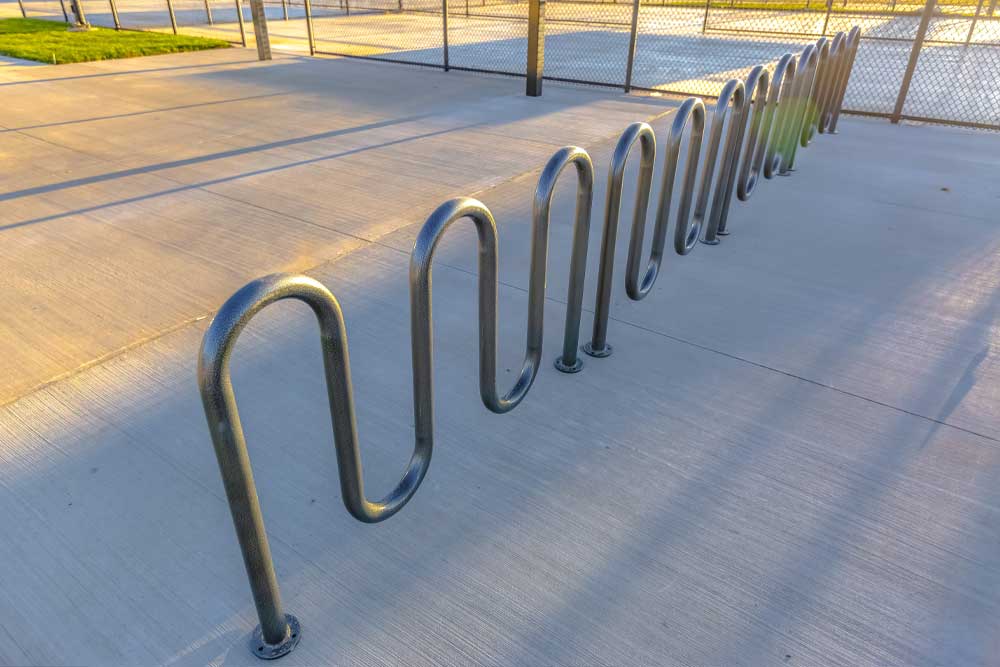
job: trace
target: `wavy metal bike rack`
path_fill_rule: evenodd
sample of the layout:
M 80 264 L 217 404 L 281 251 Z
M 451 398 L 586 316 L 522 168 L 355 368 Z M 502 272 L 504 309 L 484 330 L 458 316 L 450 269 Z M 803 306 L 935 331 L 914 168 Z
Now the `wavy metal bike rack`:
M 563 356 L 556 362 L 561 371 L 575 372 L 583 365 L 576 356 L 583 294 L 593 186 L 593 165 L 585 150 L 569 146 L 557 152 L 544 169 L 535 193 L 526 351 L 523 368 L 511 390 L 501 397 L 496 387 L 498 259 L 498 241 L 495 221 L 486 206 L 471 198 L 454 199 L 437 208 L 420 231 L 411 256 L 410 271 L 411 337 L 415 432 L 414 450 L 405 472 L 395 489 L 382 500 L 371 501 L 365 496 L 356 425 L 347 338 L 342 312 L 336 297 L 315 279 L 299 275 L 276 274 L 250 282 L 222 305 L 205 334 L 199 356 L 198 379 L 205 412 L 260 622 L 251 637 L 250 650 L 259 658 L 274 659 L 291 652 L 301 638 L 301 626 L 295 617 L 284 612 L 231 380 L 229 362 L 239 334 L 259 311 L 278 300 L 293 299 L 307 303 L 318 320 L 342 496 L 349 514 L 366 524 L 383 521 L 402 509 L 418 489 L 428 469 L 433 448 L 432 323 L 432 265 L 435 249 L 448 228 L 459 219 L 470 218 L 476 226 L 479 243 L 479 319 L 480 395 L 485 407 L 498 414 L 510 411 L 524 399 L 536 377 L 541 358 L 549 217 L 552 195 L 560 173 L 572 163 L 578 174 L 578 192 Z
M 250 282 L 222 305 L 205 334 L 199 354 L 198 381 L 204 409 L 260 622 L 251 638 L 250 652 L 263 659 L 279 658 L 294 649 L 302 636 L 298 619 L 284 612 L 228 366 L 239 334 L 256 314 L 275 301 L 295 299 L 308 305 L 318 321 L 341 490 L 345 507 L 354 518 L 366 523 L 380 522 L 400 511 L 418 490 L 429 468 L 433 447 L 433 385 L 432 266 L 435 249 L 451 225 L 462 218 L 471 218 L 478 235 L 479 378 L 483 406 L 496 413 L 510 412 L 527 396 L 537 375 L 541 358 L 550 212 L 555 185 L 565 168 L 574 165 L 578 182 L 562 355 L 554 363 L 560 371 L 572 373 L 583 367 L 577 354 L 593 197 L 594 171 L 589 155 L 582 148 L 566 147 L 554 154 L 541 173 L 533 201 L 528 315 L 525 358 L 514 387 L 501 396 L 496 384 L 498 267 L 498 240 L 495 220 L 485 205 L 471 198 L 455 198 L 436 208 L 420 230 L 412 252 L 409 271 L 412 370 L 415 431 L 413 453 L 402 477 L 390 494 L 374 502 L 365 497 L 344 318 L 336 297 L 318 281 L 302 275 L 276 274 Z M 606 338 L 624 172 L 633 145 L 640 143 L 640 167 L 626 271 L 626 294 L 639 301 L 652 290 L 661 268 L 669 225 L 673 191 L 683 138 L 687 131 L 688 147 L 674 234 L 674 252 L 685 256 L 701 241 L 712 245 L 724 234 L 733 192 L 745 202 L 763 178 L 792 170 L 797 145 L 807 146 L 816 132 L 834 132 L 859 42 L 860 31 L 856 28 L 806 47 L 797 60 L 789 53 L 780 58 L 772 77 L 762 65 L 752 69 L 746 81 L 727 81 L 714 107 L 703 164 L 701 158 L 707 113 L 700 98 L 687 98 L 677 110 L 666 139 L 666 156 L 649 257 L 643 262 L 642 250 L 655 158 L 655 134 L 646 122 L 627 127 L 614 150 L 608 182 L 593 333 L 583 351 L 598 358 L 612 353 Z

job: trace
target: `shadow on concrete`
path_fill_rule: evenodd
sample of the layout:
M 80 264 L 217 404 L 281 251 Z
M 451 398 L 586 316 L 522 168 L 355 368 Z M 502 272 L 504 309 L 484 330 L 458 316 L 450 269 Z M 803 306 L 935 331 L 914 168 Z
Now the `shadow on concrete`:
M 201 163 L 230 158 L 312 142 L 426 119 L 433 114 L 424 114 L 366 124 L 359 126 L 334 130 L 214 153 L 206 155 L 128 169 L 0 194 L 0 201 L 5 201 L 139 175 L 152 173 Z M 412 140 L 426 136 L 459 130 L 464 128 L 454 128 L 446 131 L 408 137 L 397 142 L 389 142 L 319 158 L 291 163 L 262 171 L 270 171 L 332 158 Z M 240 175 L 224 179 L 231 180 L 245 175 Z

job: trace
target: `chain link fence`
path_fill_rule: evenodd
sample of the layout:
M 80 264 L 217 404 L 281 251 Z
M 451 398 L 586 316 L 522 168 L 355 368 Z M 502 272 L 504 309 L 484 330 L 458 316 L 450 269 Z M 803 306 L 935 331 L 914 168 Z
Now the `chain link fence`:
M 898 1 L 739 0 L 610 2 L 597 0 L 548 0 L 545 9 L 544 76 L 549 79 L 713 97 L 730 78 L 743 77 L 759 62 L 774 64 L 785 52 L 796 52 L 815 39 L 860 25 L 863 36 L 845 104 L 847 111 L 1000 129 L 1000 13 L 994 0 L 946 0 L 935 7 L 923 38 L 918 35 L 925 3 Z M 317 51 L 333 54 L 384 58 L 394 61 L 524 75 L 528 24 L 528 3 L 493 0 L 447 0 L 447 43 L 445 39 L 444 3 L 437 0 L 362 0 L 352 18 L 333 16 L 316 22 Z M 633 18 L 637 28 L 631 78 L 627 80 Z M 906 69 L 916 47 L 916 68 L 908 81 Z M 904 87 L 904 105 L 897 115 L 895 109 Z
M 731 78 L 745 76 L 757 63 L 775 63 L 785 52 L 796 52 L 815 39 L 860 26 L 862 37 L 844 106 L 850 112 L 1000 129 L 1000 0 L 941 0 L 933 6 L 914 0 L 690 0 L 547 0 L 544 10 L 544 75 L 547 79 L 711 97 Z M 264 0 L 271 45 L 281 49 L 522 76 L 526 74 L 530 6 L 525 0 L 310 0 L 311 24 L 306 19 L 306 0 Z M 113 2 L 121 28 L 175 30 L 245 43 L 253 38 L 249 4 L 236 0 L 81 0 L 92 24 L 114 27 Z M 22 0 L 27 15 L 62 21 L 70 0 Z
M 721 6 L 714 3 L 706 8 L 705 35 L 741 36 L 757 41 L 781 38 L 815 38 L 857 25 L 862 28 L 862 38 L 845 103 L 845 109 L 875 115 L 996 128 L 1000 128 L 1000 14 L 995 1 L 961 2 L 957 0 L 946 0 L 931 6 L 903 2 L 871 3 L 866 6 L 833 2 L 828 5 L 815 4 L 812 8 L 769 10 L 759 2 Z M 906 70 L 913 57 L 915 68 L 908 79 Z M 925 31 L 921 35 L 921 24 L 927 18 Z
M 210 28 L 211 36 L 226 39 L 224 25 L 231 23 L 238 26 L 241 13 L 249 22 L 250 10 L 248 5 L 241 8 L 238 0 L 143 0 L 76 0 L 83 9 L 88 22 L 94 26 L 135 30 L 162 30 L 178 32 L 185 28 Z M 71 22 L 75 19 L 72 7 L 73 0 L 22 0 L 23 15 L 27 17 Z M 234 35 L 228 35 L 228 41 L 243 42 L 237 29 Z

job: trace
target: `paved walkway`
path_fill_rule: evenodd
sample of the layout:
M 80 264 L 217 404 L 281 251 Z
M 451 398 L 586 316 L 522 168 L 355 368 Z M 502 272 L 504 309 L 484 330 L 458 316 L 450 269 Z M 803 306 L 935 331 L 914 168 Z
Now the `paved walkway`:
M 19 71 L 0 81 L 8 105 L 2 117 L 2 151 L 17 158 L 1 165 L 4 242 L 0 255 L 14 283 L 4 291 L 7 335 L 23 342 L 0 359 L 0 403 L 8 402 L 36 387 L 213 311 L 236 287 L 262 272 L 307 269 L 419 220 L 446 197 L 479 192 L 537 167 L 562 145 L 606 139 L 628 123 L 670 110 L 662 101 L 553 88 L 543 98 L 525 98 L 521 81 L 419 71 L 397 66 L 282 57 L 260 66 L 249 50 L 234 50 Z
M 303 621 L 303 644 L 281 664 L 712 665 L 984 665 L 1000 653 L 1000 373 L 996 345 L 1000 234 L 995 226 L 997 136 L 846 118 L 837 137 L 823 136 L 802 153 L 796 174 L 765 183 L 749 203 L 733 205 L 732 237 L 685 257 L 669 256 L 653 294 L 639 304 L 627 301 L 616 278 L 609 337 L 616 353 L 569 377 L 550 368 L 560 341 L 573 193 L 569 177 L 557 195 L 553 220 L 544 366 L 525 404 L 503 417 L 482 409 L 476 383 L 475 235 L 464 225 L 444 239 L 435 269 L 436 450 L 426 485 L 398 516 L 376 526 L 357 524 L 341 506 L 314 323 L 303 307 L 281 303 L 260 314 L 241 339 L 233 372 L 286 607 Z M 6 664 L 257 665 L 244 644 L 256 621 L 195 385 L 195 355 L 209 313 L 246 278 L 282 268 L 307 269 L 337 293 L 347 318 L 367 486 L 374 497 L 391 485 L 408 456 L 412 437 L 406 273 L 409 249 L 426 213 L 448 196 L 477 193 L 501 222 L 500 371 L 510 381 L 523 350 L 530 206 L 537 170 L 556 146 L 573 141 L 591 151 L 598 168 L 598 212 L 613 137 L 627 123 L 668 109 L 657 101 L 551 87 L 540 101 L 519 97 L 520 82 L 368 64 L 284 59 L 258 66 L 231 52 L 53 69 L 11 85 L 3 151 L 26 159 L 4 162 L 3 242 L 3 373 L 8 402 L 0 412 L 0 560 L 0 662 Z M 592 303 L 600 222 L 594 222 L 586 301 Z

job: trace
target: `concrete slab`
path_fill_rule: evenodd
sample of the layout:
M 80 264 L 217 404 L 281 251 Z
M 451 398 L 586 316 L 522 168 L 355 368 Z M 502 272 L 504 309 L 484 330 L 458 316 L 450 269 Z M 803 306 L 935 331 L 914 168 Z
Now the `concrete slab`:
M 6 70 L 10 68 L 21 67 L 29 67 L 44 66 L 44 63 L 5 56 L 0 56 L 0 69 Z
M 0 402 L 9 401 L 31 389 L 183 322 L 208 315 L 232 290 L 261 272 L 308 268 L 416 220 L 444 199 L 485 189 L 535 168 L 562 144 L 608 138 L 630 121 L 670 111 L 669 104 L 596 91 L 583 93 L 555 89 L 543 99 L 524 98 L 520 82 L 384 66 L 284 57 L 262 66 L 248 52 L 232 50 L 35 70 L 0 81 L 10 101 L 0 151 L 17 158 L 2 163 L 4 259 L 19 272 L 3 303 L 9 308 L 8 335 L 23 343 L 0 363 Z M 470 94 L 472 102 L 455 103 Z
M 992 216 L 1000 190 L 980 180 L 999 166 L 1000 138 L 979 132 L 915 126 L 889 127 L 879 120 L 853 119 L 837 137 L 820 137 L 799 155 L 796 174 L 763 183 L 748 203 L 734 203 L 731 216 L 732 241 L 685 257 L 668 256 L 655 294 L 640 303 L 628 300 L 617 279 L 612 303 L 617 317 L 667 336 L 733 354 L 738 358 L 995 438 L 1000 436 L 995 393 L 1000 380 L 995 354 L 1000 264 L 995 260 L 1000 241 Z M 523 186 L 513 183 L 493 189 L 484 198 L 504 227 L 502 262 L 519 267 L 529 265 L 530 199 L 516 194 Z M 574 193 L 568 182 L 554 203 L 563 224 L 553 227 L 550 245 L 552 298 L 565 299 Z M 624 275 L 635 166 L 631 165 L 624 196 L 615 275 Z M 381 240 L 403 252 L 412 247 L 415 230 L 409 227 Z M 475 255 L 466 252 L 449 261 L 466 271 L 475 272 Z M 527 270 L 510 272 L 511 285 L 527 289 Z M 586 294 L 596 294 L 596 258 L 592 258 Z M 593 157 L 605 170 L 611 155 L 598 149 Z M 594 210 L 603 211 L 603 181 Z M 703 256 L 721 254 L 720 265 Z
M 822 136 L 801 153 L 795 175 L 764 183 L 748 204 L 733 204 L 731 235 L 722 245 L 667 259 L 662 277 L 646 301 L 627 302 L 616 278 L 610 334 L 616 353 L 569 377 L 550 367 L 560 347 L 572 196 L 570 178 L 559 187 L 553 219 L 543 367 L 528 399 L 508 416 L 490 414 L 478 402 L 474 233 L 460 225 L 442 242 L 435 267 L 436 455 L 424 487 L 398 516 L 375 526 L 358 524 L 341 509 L 315 324 L 304 307 L 284 302 L 253 320 L 236 349 L 234 380 L 286 607 L 303 621 L 303 642 L 282 664 L 985 665 L 1000 655 L 1000 458 L 996 337 L 997 232 L 992 224 L 997 136 L 845 119 L 838 137 Z M 0 543 L 0 664 L 259 665 L 244 646 L 256 620 L 195 385 L 196 352 L 211 309 L 246 277 L 340 255 L 310 270 L 339 296 L 347 319 L 366 479 L 372 497 L 392 486 L 412 447 L 407 277 L 409 247 L 425 215 L 447 195 L 475 194 L 492 208 L 501 226 L 500 376 L 510 383 L 523 351 L 530 200 L 538 170 L 561 137 L 579 131 L 599 170 L 595 211 L 601 211 L 608 157 L 624 117 L 664 110 L 625 98 L 559 89 L 554 107 L 537 114 L 504 93 L 459 96 L 453 90 L 506 84 L 429 72 L 447 87 L 425 128 L 472 122 L 453 158 L 470 170 L 497 154 L 498 162 L 467 177 L 419 140 L 385 146 L 383 160 L 359 161 L 349 194 L 307 183 L 330 183 L 327 165 L 302 168 L 303 181 L 224 191 L 203 182 L 215 164 L 226 188 L 241 181 L 240 159 L 267 166 L 352 150 L 356 135 L 335 136 L 176 165 L 160 157 L 138 174 L 137 162 L 108 165 L 82 141 L 24 131 L 3 134 L 47 146 L 44 164 L 73 170 L 71 154 L 80 157 L 83 183 L 10 197 L 2 210 L 56 219 L 3 230 L 14 287 L 3 291 L 7 327 L 32 322 L 16 335 L 0 330 L 8 368 L 40 369 L 21 349 L 27 339 L 67 373 L 0 406 L 0 529 L 12 537 Z M 344 76 L 327 106 L 355 104 L 376 75 L 419 89 L 412 70 L 355 63 L 324 63 L 309 76 Z M 243 151 L 258 123 L 281 142 L 297 137 L 274 118 L 257 114 L 224 140 Z M 375 212 L 412 187 L 406 177 L 423 179 L 423 197 L 386 220 Z M 137 90 L 177 69 L 143 64 L 146 73 L 110 75 Z M 219 128 L 222 116 L 206 112 L 183 129 L 196 142 Z M 585 304 L 592 304 L 600 223 L 594 220 Z M 403 115 L 409 102 L 380 92 L 370 106 Z M 385 144 L 414 130 L 404 124 L 367 130 Z M 282 65 L 248 67 L 231 94 Z M 103 68 L 64 81 L 28 84 L 43 88 L 104 79 Z M 121 130 L 137 137 L 138 157 L 158 152 L 129 121 Z M 78 194 L 93 211 L 59 208 L 64 194 Z M 508 137 L 524 162 L 506 179 Z M 301 187 L 302 210 L 291 211 L 280 193 Z M 138 200 L 114 200 L 120 179 Z M 43 168 L 18 188 L 44 187 Z M 314 118 L 289 101 L 290 117 Z M 342 240 L 342 219 L 359 231 Z

